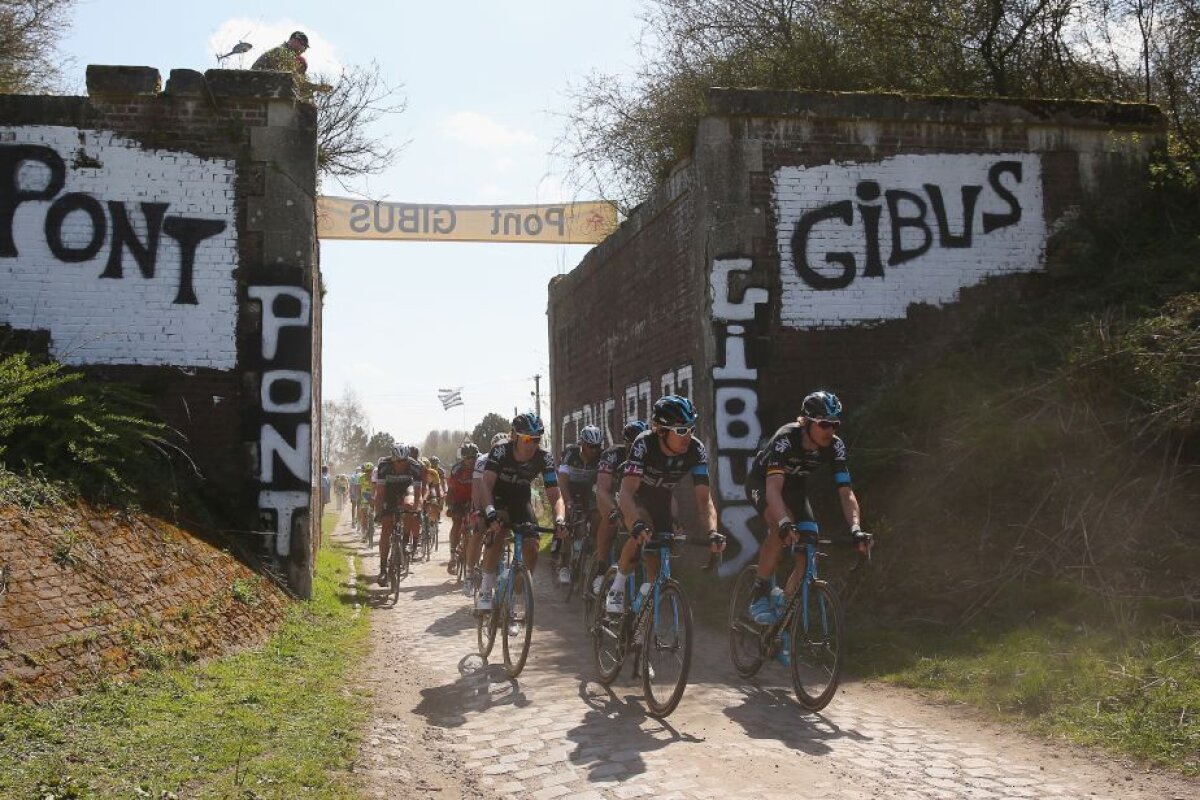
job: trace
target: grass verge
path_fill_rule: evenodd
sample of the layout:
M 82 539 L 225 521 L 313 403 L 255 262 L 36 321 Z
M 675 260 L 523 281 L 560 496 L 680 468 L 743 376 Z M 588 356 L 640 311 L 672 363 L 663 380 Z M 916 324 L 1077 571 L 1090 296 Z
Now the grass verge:
M 356 798 L 350 767 L 357 751 L 358 735 L 367 708 L 363 699 L 345 691 L 348 675 L 367 647 L 367 615 L 355 616 L 344 593 L 347 572 L 346 553 L 328 544 L 319 554 L 312 600 L 293 605 L 283 626 L 263 647 L 192 667 L 157 671 L 130 685 L 102 685 L 83 696 L 42 706 L 0 706 L 0 797 L 40 798 L 145 797 Z M 325 514 L 323 527 L 330 532 L 337 515 Z

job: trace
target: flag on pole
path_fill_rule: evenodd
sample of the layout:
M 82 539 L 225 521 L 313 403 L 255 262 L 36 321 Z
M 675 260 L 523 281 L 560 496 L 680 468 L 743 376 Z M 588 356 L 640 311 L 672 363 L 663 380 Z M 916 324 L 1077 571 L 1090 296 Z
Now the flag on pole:
M 439 389 L 438 394 L 439 399 L 442 403 L 444 410 L 448 410 L 454 407 L 464 405 L 461 395 L 461 386 L 454 389 Z

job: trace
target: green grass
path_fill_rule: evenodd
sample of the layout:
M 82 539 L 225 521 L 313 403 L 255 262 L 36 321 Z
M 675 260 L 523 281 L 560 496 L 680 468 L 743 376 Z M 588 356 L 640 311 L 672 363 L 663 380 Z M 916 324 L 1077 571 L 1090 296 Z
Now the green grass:
M 1200 634 L 1187 635 L 1169 627 L 1142 631 L 1135 636 L 1121 636 L 1109 629 L 1050 619 L 1002 629 L 990 628 L 953 632 L 915 625 L 886 627 L 860 617 L 852 619 L 852 649 L 848 662 L 853 672 L 896 684 L 935 691 L 947 697 L 987 709 L 1004 719 L 1024 721 L 1030 728 L 1052 736 L 1103 747 L 1195 775 L 1200 774 Z
M 166 793 L 205 798 L 356 798 L 350 766 L 356 756 L 359 734 L 366 712 L 366 700 L 346 691 L 349 674 L 366 651 L 368 626 L 366 614 L 355 617 L 342 595 L 347 574 L 346 553 L 328 545 L 320 552 L 312 601 L 294 604 L 281 628 L 263 647 L 197 666 L 153 672 L 134 684 L 102 686 L 83 696 L 39 707 L 0 706 L 0 796 L 17 798 L 168 797 Z M 336 515 L 326 513 L 322 525 L 330 531 Z

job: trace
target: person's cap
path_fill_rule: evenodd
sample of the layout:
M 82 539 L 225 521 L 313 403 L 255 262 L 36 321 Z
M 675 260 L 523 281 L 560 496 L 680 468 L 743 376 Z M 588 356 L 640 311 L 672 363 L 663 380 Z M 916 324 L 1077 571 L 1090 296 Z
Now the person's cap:
M 295 39 L 301 42 L 304 46 L 309 47 L 309 41 L 307 36 L 304 32 L 300 31 L 295 31 L 290 35 L 289 39 Z

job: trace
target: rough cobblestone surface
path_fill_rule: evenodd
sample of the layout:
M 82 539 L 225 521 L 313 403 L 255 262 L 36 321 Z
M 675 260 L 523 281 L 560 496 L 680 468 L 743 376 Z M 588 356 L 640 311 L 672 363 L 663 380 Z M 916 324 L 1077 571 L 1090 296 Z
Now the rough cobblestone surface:
M 508 798 L 655 798 L 661 800 L 721 797 L 733 800 L 808 797 L 856 800 L 863 798 L 961 799 L 1018 798 L 1151 798 L 1195 796 L 1195 783 L 1136 772 L 1041 742 L 1032 742 L 955 710 L 930 705 L 887 687 L 849 683 L 822 715 L 805 714 L 797 706 L 782 668 L 766 667 L 754 681 L 740 679 L 729 664 L 725 641 L 718 632 L 699 629 L 689 686 L 678 709 L 665 722 L 646 716 L 638 685 L 623 674 L 609 690 L 597 683 L 577 600 L 569 606 L 552 590 L 544 564 L 536 581 L 535 628 L 529 661 L 518 680 L 510 680 L 501 663 L 490 664 L 476 653 L 475 623 L 467 601 L 445 574 L 444 561 L 435 555 L 434 564 L 417 564 L 393 608 L 372 583 L 373 628 L 378 647 L 399 648 L 403 660 L 375 668 L 389 674 L 396 668 L 425 682 L 414 695 L 414 724 L 426 730 L 405 733 L 383 720 L 396 709 L 383 709 L 372 726 L 363 765 L 372 783 L 406 759 L 417 735 L 453 775 L 474 785 L 461 796 L 493 795 Z M 377 573 L 377 561 L 362 550 L 365 574 Z M 449 796 L 439 791 L 422 793 L 418 782 L 416 796 Z

